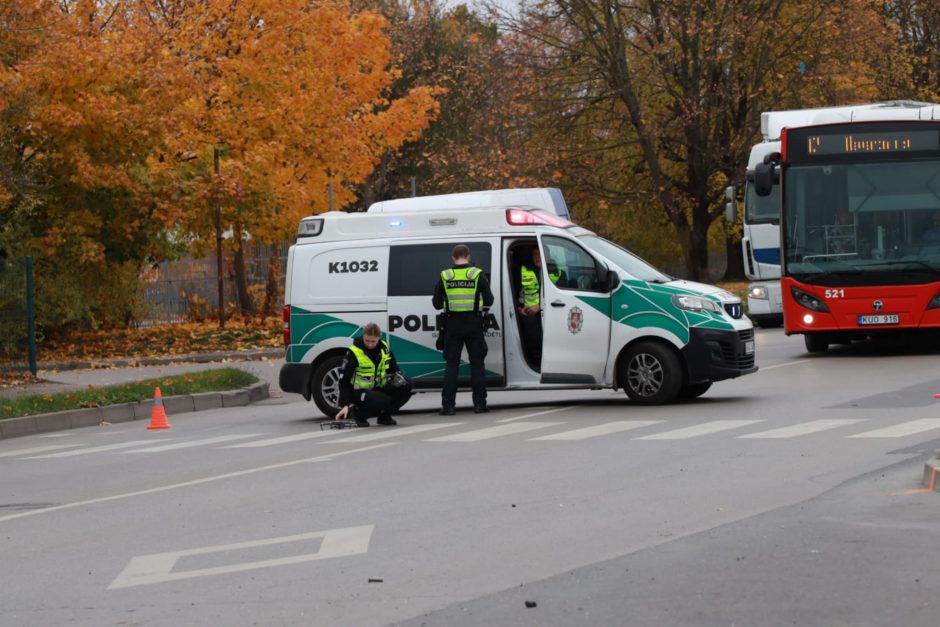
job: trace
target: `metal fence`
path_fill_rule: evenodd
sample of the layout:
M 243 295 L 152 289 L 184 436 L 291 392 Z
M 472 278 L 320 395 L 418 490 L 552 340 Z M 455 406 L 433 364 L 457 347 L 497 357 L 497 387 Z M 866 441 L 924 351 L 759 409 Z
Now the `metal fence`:
M 218 299 L 217 262 L 213 255 L 202 259 L 188 258 L 162 263 L 144 273 L 142 280 L 141 295 L 145 311 L 138 324 L 143 327 L 199 320 L 205 317 L 217 317 Z M 246 278 L 257 307 L 261 308 L 265 285 L 268 281 L 270 259 L 273 252 L 277 252 L 279 272 L 276 283 L 279 294 L 277 302 L 283 302 L 284 274 L 286 266 L 288 244 L 280 246 L 254 245 L 247 248 L 245 254 Z M 231 257 L 227 252 L 224 262 L 224 299 L 227 311 L 238 302 L 235 283 L 235 275 Z
M 35 376 L 37 370 L 36 357 L 34 293 L 32 261 L 31 257 L 0 260 L 0 370 L 5 371 L 29 369 Z

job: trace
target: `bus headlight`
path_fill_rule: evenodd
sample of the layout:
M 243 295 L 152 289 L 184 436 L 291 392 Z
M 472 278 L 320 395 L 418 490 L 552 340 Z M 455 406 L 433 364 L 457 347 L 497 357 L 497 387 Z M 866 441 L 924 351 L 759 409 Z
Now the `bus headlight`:
M 674 305 L 680 309 L 697 312 L 707 311 L 718 314 L 722 311 L 720 305 L 712 300 L 701 296 L 687 295 L 674 295 L 671 300 Z
M 824 302 L 818 298 L 800 289 L 791 286 L 791 293 L 795 301 L 802 306 L 813 311 L 822 312 L 828 312 L 830 311 Z
M 765 286 L 754 285 L 749 288 L 748 295 L 750 299 L 767 300 L 769 297 L 767 287 Z
M 930 300 L 926 308 L 927 310 L 934 309 L 940 309 L 940 293 L 938 293 Z

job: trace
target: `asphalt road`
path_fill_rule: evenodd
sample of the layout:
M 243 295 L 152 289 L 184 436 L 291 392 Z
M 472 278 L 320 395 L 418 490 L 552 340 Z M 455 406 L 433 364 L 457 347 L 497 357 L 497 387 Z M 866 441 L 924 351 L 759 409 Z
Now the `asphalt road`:
M 757 333 L 759 373 L 715 385 L 702 399 L 670 407 L 636 408 L 617 392 L 492 393 L 490 415 L 473 415 L 466 397 L 456 417 L 439 418 L 437 395 L 416 395 L 398 427 L 320 431 L 315 407 L 290 394 L 245 407 L 171 416 L 172 430 L 152 433 L 136 422 L 0 441 L 0 625 L 876 625 L 935 626 L 940 616 L 940 560 L 933 549 L 940 539 L 940 494 L 919 490 L 924 460 L 940 446 L 940 375 L 937 349 L 915 346 L 843 346 L 823 356 L 806 356 L 801 339 L 762 329 Z M 260 363 L 259 375 L 276 378 L 277 363 Z

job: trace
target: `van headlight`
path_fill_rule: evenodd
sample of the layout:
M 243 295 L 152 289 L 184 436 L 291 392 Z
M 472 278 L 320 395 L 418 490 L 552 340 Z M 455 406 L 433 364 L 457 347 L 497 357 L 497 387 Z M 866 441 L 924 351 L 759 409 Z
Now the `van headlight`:
M 768 300 L 768 290 L 766 286 L 753 285 L 749 288 L 748 293 L 749 298 L 753 299 L 764 300 Z
M 671 300 L 674 305 L 680 309 L 688 311 L 699 312 L 706 311 L 718 314 L 722 311 L 720 305 L 712 300 L 701 296 L 689 295 L 674 295 Z

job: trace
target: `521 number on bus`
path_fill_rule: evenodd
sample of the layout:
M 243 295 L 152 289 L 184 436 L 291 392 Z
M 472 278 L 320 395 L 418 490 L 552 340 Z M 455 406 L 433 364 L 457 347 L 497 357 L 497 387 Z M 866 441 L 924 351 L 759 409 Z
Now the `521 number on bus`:
M 825 289 L 825 298 L 829 299 L 833 299 L 844 298 L 844 289 Z

